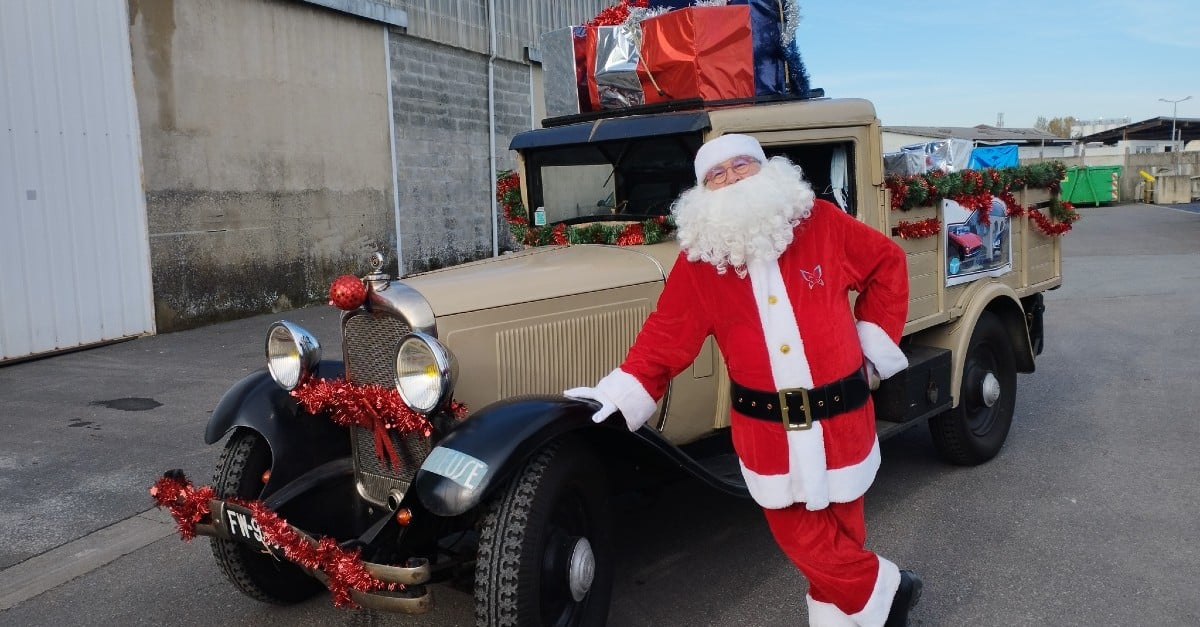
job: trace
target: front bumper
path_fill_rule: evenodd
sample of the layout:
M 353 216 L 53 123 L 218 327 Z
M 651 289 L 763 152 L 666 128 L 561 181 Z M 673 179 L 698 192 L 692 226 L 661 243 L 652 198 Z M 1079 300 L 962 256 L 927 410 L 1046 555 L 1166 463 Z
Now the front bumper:
M 362 565 L 375 578 L 386 584 L 399 584 L 403 589 L 392 591 L 386 590 L 368 591 L 350 590 L 351 597 L 356 604 L 367 609 L 386 612 L 412 614 L 421 614 L 432 610 L 434 605 L 432 593 L 426 585 L 431 579 L 430 563 L 425 558 L 411 558 L 404 567 L 363 561 Z M 209 521 L 195 524 L 195 534 L 235 541 L 242 541 L 229 528 L 226 503 L 219 499 L 209 499 L 210 514 Z M 329 579 L 324 572 L 297 564 L 301 569 L 326 584 Z M 300 529 L 288 524 L 289 528 L 315 547 L 319 541 Z

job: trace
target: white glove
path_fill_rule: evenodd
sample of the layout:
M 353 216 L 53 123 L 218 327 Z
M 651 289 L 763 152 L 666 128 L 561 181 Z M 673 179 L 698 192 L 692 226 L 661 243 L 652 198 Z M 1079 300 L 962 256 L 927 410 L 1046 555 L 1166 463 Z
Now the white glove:
M 616 404 L 605 394 L 596 388 L 586 387 L 579 387 L 565 390 L 563 394 L 569 398 L 580 399 L 593 400 L 601 404 L 601 408 L 592 415 L 592 421 L 598 424 L 603 422 L 618 410 Z

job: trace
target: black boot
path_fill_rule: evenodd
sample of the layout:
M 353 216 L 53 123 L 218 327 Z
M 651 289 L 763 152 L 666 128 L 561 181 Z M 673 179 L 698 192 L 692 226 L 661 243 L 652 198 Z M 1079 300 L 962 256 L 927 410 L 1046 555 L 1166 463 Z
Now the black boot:
M 906 627 L 908 623 L 908 613 L 918 602 L 922 593 L 923 583 L 921 579 L 915 572 L 907 570 L 900 570 L 900 583 L 893 599 L 890 611 L 884 627 Z

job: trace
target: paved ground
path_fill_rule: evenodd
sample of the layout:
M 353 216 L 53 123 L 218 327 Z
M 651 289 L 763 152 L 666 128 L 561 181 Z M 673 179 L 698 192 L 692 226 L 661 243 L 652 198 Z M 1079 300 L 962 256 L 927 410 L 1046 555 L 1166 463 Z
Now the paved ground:
M 1036 373 L 1020 377 L 1016 424 L 1000 457 L 978 468 L 950 468 L 936 461 L 927 433 L 916 429 L 884 444 L 884 468 L 867 501 L 871 545 L 881 553 L 924 574 L 928 586 L 914 625 L 1200 625 L 1200 555 L 1193 539 L 1200 536 L 1200 386 L 1200 292 L 1200 207 L 1125 206 L 1080 209 L 1084 218 L 1064 240 L 1066 285 L 1048 295 L 1047 346 Z M 0 606 L 0 625 L 396 624 L 444 627 L 471 623 L 470 597 L 458 590 L 438 587 L 439 611 L 421 618 L 398 618 L 332 609 L 324 597 L 288 609 L 264 606 L 238 595 L 216 570 L 204 540 L 185 545 L 172 535 L 172 524 L 150 507 L 146 489 L 163 469 L 179 467 L 203 482 L 220 451 L 201 442 L 207 414 L 231 381 L 262 365 L 262 334 L 272 315 L 0 367 Z M 610 625 L 779 626 L 803 624 L 803 581 L 776 549 L 755 506 L 681 484 L 647 507 L 622 513 L 620 574 Z M 286 313 L 326 342 L 337 344 L 336 311 L 319 306 Z

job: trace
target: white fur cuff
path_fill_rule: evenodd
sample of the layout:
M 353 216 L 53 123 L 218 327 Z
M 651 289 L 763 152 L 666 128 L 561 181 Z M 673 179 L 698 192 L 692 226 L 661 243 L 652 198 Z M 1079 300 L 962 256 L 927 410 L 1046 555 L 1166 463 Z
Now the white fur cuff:
M 603 378 L 596 384 L 596 388 L 608 397 L 617 407 L 621 412 L 630 431 L 635 431 L 648 421 L 656 409 L 656 402 L 645 389 L 637 378 L 618 368 Z
M 889 613 L 900 582 L 900 575 L 898 567 L 887 559 L 877 556 L 879 567 L 876 581 L 872 593 L 863 609 L 849 617 L 859 625 L 883 625 L 887 618 Z
M 908 362 L 907 358 L 899 347 L 883 329 L 874 323 L 863 321 L 857 321 L 856 326 L 864 356 L 874 365 L 881 379 L 886 379 L 908 367 Z
M 814 600 L 810 595 L 806 595 L 810 627 L 859 627 L 859 624 L 833 604 Z

